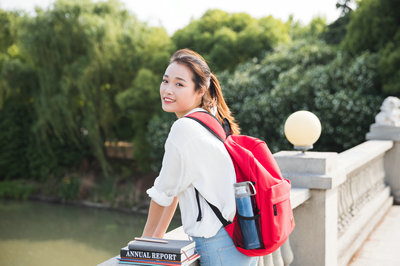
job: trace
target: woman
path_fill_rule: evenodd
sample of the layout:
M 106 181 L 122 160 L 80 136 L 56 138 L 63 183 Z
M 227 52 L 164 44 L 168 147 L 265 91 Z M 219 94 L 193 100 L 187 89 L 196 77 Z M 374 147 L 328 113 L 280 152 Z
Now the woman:
M 213 75 L 204 59 L 198 54 L 188 49 L 184 49 L 176 52 L 172 57 L 163 77 L 160 89 L 163 110 L 167 112 L 174 112 L 178 118 L 172 126 L 165 144 L 165 152 L 161 170 L 152 187 L 147 192 L 151 199 L 148 217 L 142 237 L 163 237 L 169 225 L 179 201 L 183 227 L 185 232 L 195 240 L 201 265 L 256 265 L 257 258 L 247 256 L 237 251 L 231 239 L 216 216 L 204 199 L 219 208 L 225 220 L 232 221 L 236 211 L 233 186 L 236 179 L 235 172 L 231 159 L 222 142 L 215 137 L 201 125 L 194 120 L 182 118 L 187 114 L 197 111 L 207 111 L 213 114 L 221 121 L 225 118 L 229 120 L 233 134 L 239 134 L 239 128 L 226 104 L 217 78 Z M 196 198 L 194 187 L 198 190 L 201 196 L 199 201 L 201 216 Z

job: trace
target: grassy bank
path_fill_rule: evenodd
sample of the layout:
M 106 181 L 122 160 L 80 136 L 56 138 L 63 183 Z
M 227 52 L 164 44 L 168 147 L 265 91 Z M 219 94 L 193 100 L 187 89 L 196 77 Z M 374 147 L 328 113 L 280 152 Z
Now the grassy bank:
M 134 211 L 147 210 L 148 198 L 145 192 L 154 183 L 155 174 L 146 174 L 131 170 L 129 166 L 122 167 L 118 165 L 118 170 L 112 175 L 108 177 L 102 176 L 99 171 L 93 169 L 82 171 L 71 172 L 61 177 L 50 176 L 40 181 L 23 179 L 4 180 L 0 181 L 0 198 L 26 200 L 30 199 L 63 203 L 81 204 L 86 206 L 107 208 Z

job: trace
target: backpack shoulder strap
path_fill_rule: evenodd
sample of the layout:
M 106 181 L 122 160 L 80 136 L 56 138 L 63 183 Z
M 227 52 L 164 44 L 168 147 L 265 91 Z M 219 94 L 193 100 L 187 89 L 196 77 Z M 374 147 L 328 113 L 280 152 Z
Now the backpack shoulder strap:
M 187 118 L 189 118 L 198 122 L 214 135 L 221 141 L 224 142 L 227 137 L 227 132 L 226 134 L 225 130 L 216 117 L 207 112 L 202 111 L 198 111 L 185 116 Z
M 220 124 L 220 123 L 216 117 L 207 112 L 202 111 L 198 111 L 185 116 L 187 118 L 193 119 L 199 123 L 203 126 L 210 132 L 217 137 L 220 141 L 224 142 L 227 137 L 230 133 L 230 127 L 229 122 L 226 121 L 228 124 L 224 126 Z M 214 205 L 209 202 L 203 197 L 204 199 L 213 211 L 217 217 L 223 225 L 225 227 L 231 223 L 225 219 L 219 209 Z M 195 189 L 197 205 L 198 205 L 198 214 L 197 221 L 201 221 L 202 215 L 200 205 L 200 201 L 199 196 L 200 194 L 196 188 Z
M 223 216 L 220 210 L 214 205 L 209 202 L 203 197 L 204 199 L 210 207 L 220 221 L 223 225 L 225 227 L 232 223 L 228 221 L 223 217 Z M 196 188 L 194 188 L 196 194 L 196 198 L 198 206 L 199 213 L 198 214 L 197 221 L 201 221 L 202 217 L 201 209 L 200 207 L 199 196 L 200 194 Z

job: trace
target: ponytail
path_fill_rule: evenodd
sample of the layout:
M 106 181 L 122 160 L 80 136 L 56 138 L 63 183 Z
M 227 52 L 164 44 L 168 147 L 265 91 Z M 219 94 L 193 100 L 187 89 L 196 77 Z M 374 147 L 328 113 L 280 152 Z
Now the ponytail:
M 210 86 L 205 95 L 205 97 L 209 99 L 209 101 L 204 101 L 203 99 L 202 107 L 212 114 L 211 108 L 216 108 L 216 112 L 215 115 L 222 124 L 225 117 L 229 121 L 232 132 L 232 134 L 236 135 L 240 134 L 240 128 L 238 124 L 235 120 L 228 106 L 225 101 L 220 84 L 216 76 L 211 72 L 210 82 Z M 204 103 L 208 102 L 208 104 Z

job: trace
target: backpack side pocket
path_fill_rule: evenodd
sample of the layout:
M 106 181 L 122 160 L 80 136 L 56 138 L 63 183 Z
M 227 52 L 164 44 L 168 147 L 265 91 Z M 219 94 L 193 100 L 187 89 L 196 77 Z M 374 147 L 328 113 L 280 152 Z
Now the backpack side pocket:
M 290 199 L 290 189 L 291 185 L 285 179 L 283 181 L 275 185 L 270 188 L 270 201 L 269 206 L 270 210 L 270 215 L 268 215 L 270 218 L 271 234 L 271 238 L 274 243 L 285 241 L 288 236 L 292 232 L 294 224 L 293 213 L 291 206 Z

